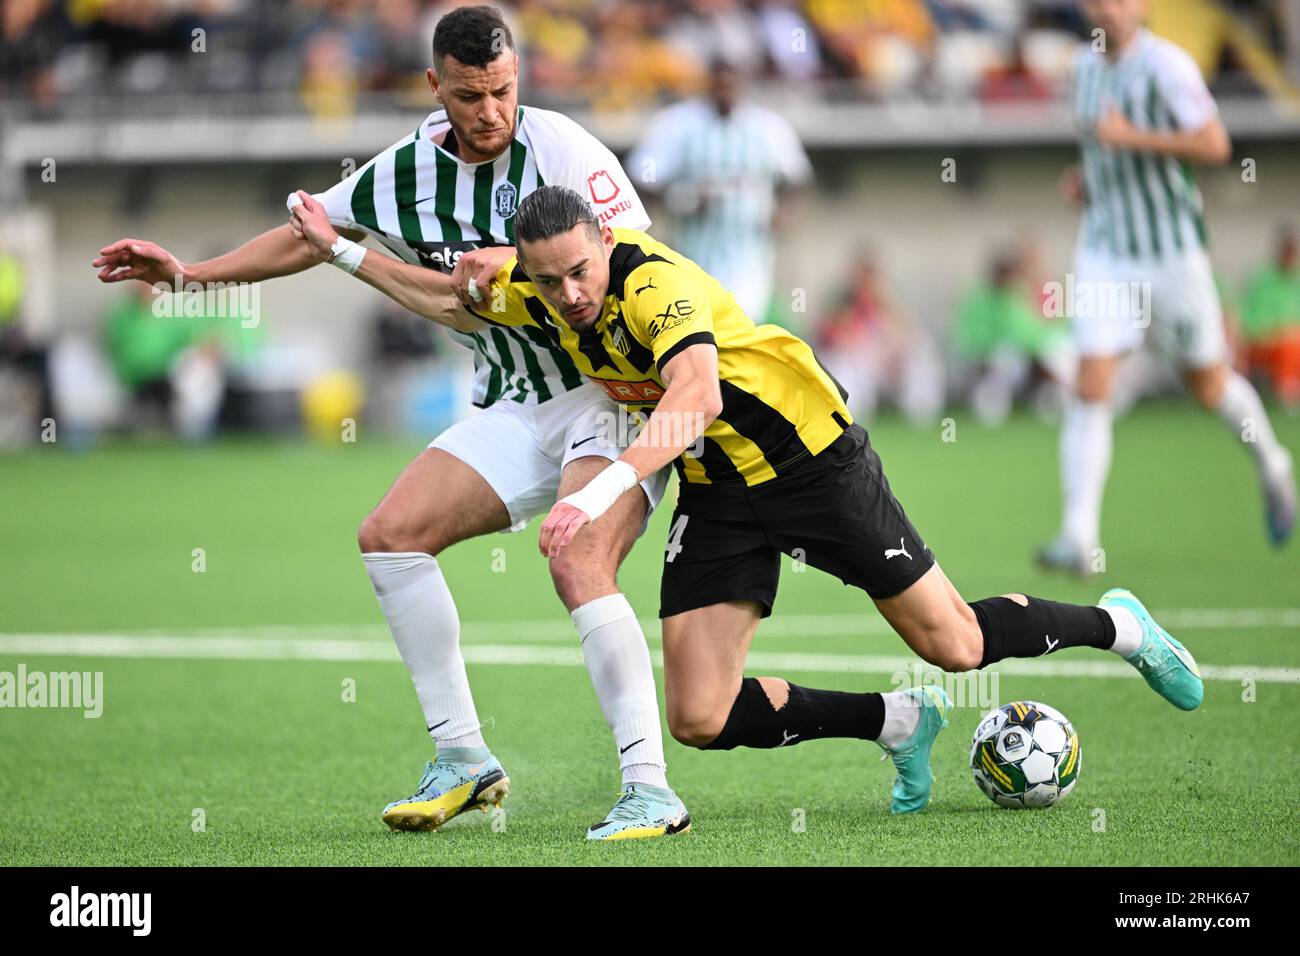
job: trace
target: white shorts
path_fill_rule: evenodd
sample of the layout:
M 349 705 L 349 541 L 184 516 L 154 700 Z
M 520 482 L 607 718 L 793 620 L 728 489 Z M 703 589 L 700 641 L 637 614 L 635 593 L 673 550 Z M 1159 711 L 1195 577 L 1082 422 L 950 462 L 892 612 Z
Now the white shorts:
M 1150 260 L 1118 258 L 1110 254 L 1081 248 L 1076 252 L 1072 303 L 1067 303 L 1076 343 L 1081 357 L 1115 356 L 1139 348 L 1149 331 L 1155 346 L 1188 368 L 1202 368 L 1220 363 L 1228 357 L 1221 304 L 1208 255 L 1200 248 Z
M 561 473 L 570 460 L 597 455 L 615 461 L 637 433 L 616 426 L 622 419 L 620 408 L 596 385 L 590 382 L 541 404 L 528 405 L 502 400 L 443 431 L 428 447 L 441 449 L 466 463 L 487 481 L 508 509 L 513 531 L 521 531 L 531 517 L 548 512 L 557 499 Z M 640 483 L 648 501 L 647 520 L 662 499 L 671 469 L 667 466 Z

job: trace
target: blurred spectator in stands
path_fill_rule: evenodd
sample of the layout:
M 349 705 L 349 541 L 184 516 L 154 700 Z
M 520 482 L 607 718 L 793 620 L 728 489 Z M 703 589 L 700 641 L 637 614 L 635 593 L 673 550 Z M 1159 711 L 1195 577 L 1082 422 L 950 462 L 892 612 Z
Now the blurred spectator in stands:
M 21 263 L 0 241 L 0 331 L 17 330 L 20 308 L 22 303 L 25 283 Z
M 766 41 L 759 18 L 739 0 L 689 0 L 681 14 L 671 20 L 664 34 L 664 40 L 685 59 L 699 63 L 726 62 L 743 76 L 758 76 L 766 66 Z
M 677 223 L 673 245 L 728 287 L 752 321 L 764 322 L 768 313 L 776 264 L 775 232 L 779 206 L 790 189 L 811 182 L 812 167 L 794 129 L 781 115 L 741 98 L 736 70 L 722 60 L 711 67 L 708 98 L 675 104 L 651 119 L 644 137 L 628 159 L 627 168 L 640 190 L 661 195 Z
M 519 11 L 519 31 L 517 35 L 524 48 L 520 64 L 527 72 L 526 85 L 527 89 L 580 89 L 588 79 L 587 65 L 592 54 L 593 38 L 587 24 L 593 13 L 591 0 L 575 3 L 562 0 L 522 0 Z
M 150 285 L 136 283 L 128 293 L 115 301 L 108 313 L 105 326 L 105 343 L 118 380 L 142 408 L 162 409 L 179 435 L 192 442 L 209 438 L 214 431 L 226 386 L 221 349 L 214 324 L 207 319 L 157 313 L 158 296 Z
M 21 323 L 25 286 L 24 270 L 20 261 L 6 246 L 4 236 L 0 232 L 0 448 L 24 444 L 34 439 L 37 433 L 37 424 L 51 414 L 46 350 L 26 335 Z
M 964 376 L 969 384 L 969 402 L 978 419 L 987 424 L 1000 424 L 1009 415 L 1015 396 L 1036 370 L 1046 377 L 1044 401 L 1049 397 L 1058 408 L 1062 389 L 1072 381 L 1076 361 L 1068 330 L 1063 323 L 1050 322 L 1043 317 L 1038 290 L 1031 290 L 1025 284 L 1025 265 L 1016 251 L 1001 252 L 992 262 L 988 280 L 973 287 L 959 302 L 954 337 L 955 357 L 964 367 Z
M 53 65 L 59 51 L 72 39 L 72 29 L 60 5 L 50 0 L 5 0 L 0 6 L 0 95 L 20 97 L 40 106 L 50 106 L 57 96 Z
M 809 81 L 819 78 L 824 70 L 823 57 L 814 28 L 802 11 L 801 0 L 757 0 L 757 14 L 772 72 L 786 81 Z
M 847 403 L 855 417 L 866 421 L 874 417 L 882 390 L 888 392 L 909 420 L 922 424 L 934 419 L 942 405 L 944 395 L 942 362 L 930 337 L 924 333 L 903 308 L 871 255 L 862 252 L 854 263 L 849 282 L 814 333 L 818 357 L 848 393 Z
M 703 77 L 700 63 L 683 55 L 660 38 L 664 25 L 671 21 L 671 10 L 661 3 L 640 4 L 614 3 L 600 7 L 598 18 L 598 30 L 594 45 L 594 55 L 585 91 L 594 109 L 614 112 L 627 109 L 654 105 L 665 93 L 675 98 L 695 93 L 702 87 Z
M 1242 334 L 1245 339 L 1248 371 L 1268 378 L 1277 396 L 1291 412 L 1300 409 L 1300 257 L 1298 253 L 1296 232 L 1292 226 L 1280 231 L 1274 260 L 1259 270 L 1247 283 L 1241 313 Z
M 300 93 L 304 106 L 314 115 L 322 119 L 333 119 L 349 116 L 354 112 L 360 85 L 360 72 L 358 62 L 354 59 L 348 37 L 341 30 L 327 29 L 313 34 L 306 40 L 302 55 L 302 74 Z
M 1034 102 L 1052 99 L 1054 92 L 1050 84 L 1030 68 L 1025 59 L 1025 33 L 1018 33 L 1012 42 L 1010 56 L 1005 64 L 987 71 L 980 82 L 978 94 L 982 101 L 990 103 L 1015 102 Z
M 944 32 L 951 32 L 963 30 L 984 30 L 990 28 L 990 24 L 980 7 L 1018 7 L 1023 0 L 1011 0 L 999 3 L 988 0 L 977 2 L 970 0 L 926 0 L 925 5 L 937 30 Z
M 406 90 L 427 97 L 426 70 L 431 63 L 431 31 L 425 31 L 418 0 L 378 0 L 374 8 L 374 41 L 376 54 L 367 85 L 372 88 Z
M 931 49 L 935 34 L 934 25 L 922 0 L 891 0 L 887 2 L 864 2 L 860 0 L 806 0 L 805 9 L 810 20 L 817 29 L 828 60 L 842 76 L 864 79 L 874 90 L 885 91 L 900 88 L 919 72 L 922 57 Z

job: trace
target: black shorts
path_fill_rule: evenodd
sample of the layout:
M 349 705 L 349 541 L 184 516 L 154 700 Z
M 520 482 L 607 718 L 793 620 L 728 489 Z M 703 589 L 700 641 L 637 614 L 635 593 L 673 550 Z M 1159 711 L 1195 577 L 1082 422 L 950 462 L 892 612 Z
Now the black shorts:
M 822 452 L 784 474 L 752 487 L 740 482 L 705 484 L 681 483 L 666 550 L 662 579 L 660 618 L 723 602 L 749 600 L 760 603 L 764 618 L 771 613 L 778 587 L 781 552 L 831 574 L 881 600 L 902 592 L 931 568 L 935 560 L 893 495 L 864 429 L 854 424 Z

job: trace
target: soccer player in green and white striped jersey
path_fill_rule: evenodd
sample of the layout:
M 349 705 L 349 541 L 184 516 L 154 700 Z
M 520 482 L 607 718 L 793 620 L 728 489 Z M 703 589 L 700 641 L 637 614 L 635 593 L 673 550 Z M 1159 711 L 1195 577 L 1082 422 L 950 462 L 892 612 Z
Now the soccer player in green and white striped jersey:
M 586 483 L 620 454 L 634 434 L 612 427 L 619 409 L 595 384 L 585 381 L 562 349 L 536 330 L 493 329 L 459 338 L 475 351 L 474 403 L 485 409 L 445 431 L 406 468 L 360 529 L 359 542 L 376 595 L 414 683 L 437 754 L 411 797 L 388 804 L 383 819 L 394 828 L 431 829 L 465 809 L 500 800 L 509 785 L 504 770 L 485 745 L 459 647 L 459 616 L 435 556 L 466 538 L 516 528 Z M 436 24 L 428 82 L 443 108 L 339 184 L 315 196 L 339 231 L 353 242 L 368 238 L 406 262 L 425 266 L 468 304 L 514 253 L 514 214 L 523 197 L 545 183 L 563 184 L 588 196 L 602 223 L 644 230 L 650 223 L 634 188 L 612 153 L 575 122 L 557 113 L 517 105 L 518 60 L 509 28 L 492 6 L 456 8 Z M 661 835 L 651 808 L 680 803 L 667 785 L 658 707 L 649 655 L 637 618 L 617 585 L 609 555 L 625 556 L 666 489 L 666 468 L 603 525 L 592 529 L 575 554 L 549 563 L 553 581 L 581 637 L 585 660 L 618 752 L 625 789 L 600 837 Z M 102 281 L 193 282 L 254 281 L 299 272 L 316 262 L 285 224 L 214 260 L 187 266 L 156 244 L 126 239 L 104 248 L 96 261 Z
M 1146 0 L 1081 0 L 1084 13 L 1101 31 L 1077 55 L 1071 105 L 1080 139 L 1081 164 L 1067 171 L 1063 191 L 1084 206 L 1076 248 L 1070 315 L 1080 358 L 1076 400 L 1067 411 L 1060 442 L 1064 514 L 1059 536 L 1039 552 L 1040 564 L 1088 575 L 1098 569 L 1101 500 L 1112 456 L 1112 384 L 1124 355 L 1141 344 L 1149 327 L 1155 343 L 1182 363 L 1188 387 L 1204 407 L 1215 412 L 1253 455 L 1264 496 L 1269 537 L 1279 547 L 1289 538 L 1296 520 L 1296 498 L 1291 455 L 1277 440 L 1255 388 L 1229 366 L 1221 306 L 1209 259 L 1202 199 L 1189 164 L 1221 165 L 1229 160 L 1232 148 L 1214 102 L 1194 61 L 1183 49 L 1145 29 Z

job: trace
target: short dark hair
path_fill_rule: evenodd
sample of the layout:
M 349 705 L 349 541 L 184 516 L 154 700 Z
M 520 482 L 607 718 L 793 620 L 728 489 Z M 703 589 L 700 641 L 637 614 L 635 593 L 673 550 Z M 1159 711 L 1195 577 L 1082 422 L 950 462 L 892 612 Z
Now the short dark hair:
M 434 68 L 440 68 L 443 58 L 448 55 L 469 66 L 480 68 L 485 67 L 507 49 L 513 52 L 515 48 L 511 32 L 500 11 L 489 4 L 456 8 L 440 18 L 435 28 L 432 44 Z
M 601 236 L 601 227 L 592 206 L 581 194 L 567 187 L 555 185 L 544 185 L 527 196 L 519 206 L 515 219 L 515 236 L 518 243 L 542 240 L 565 233 L 579 225 L 586 225 L 598 242 Z

